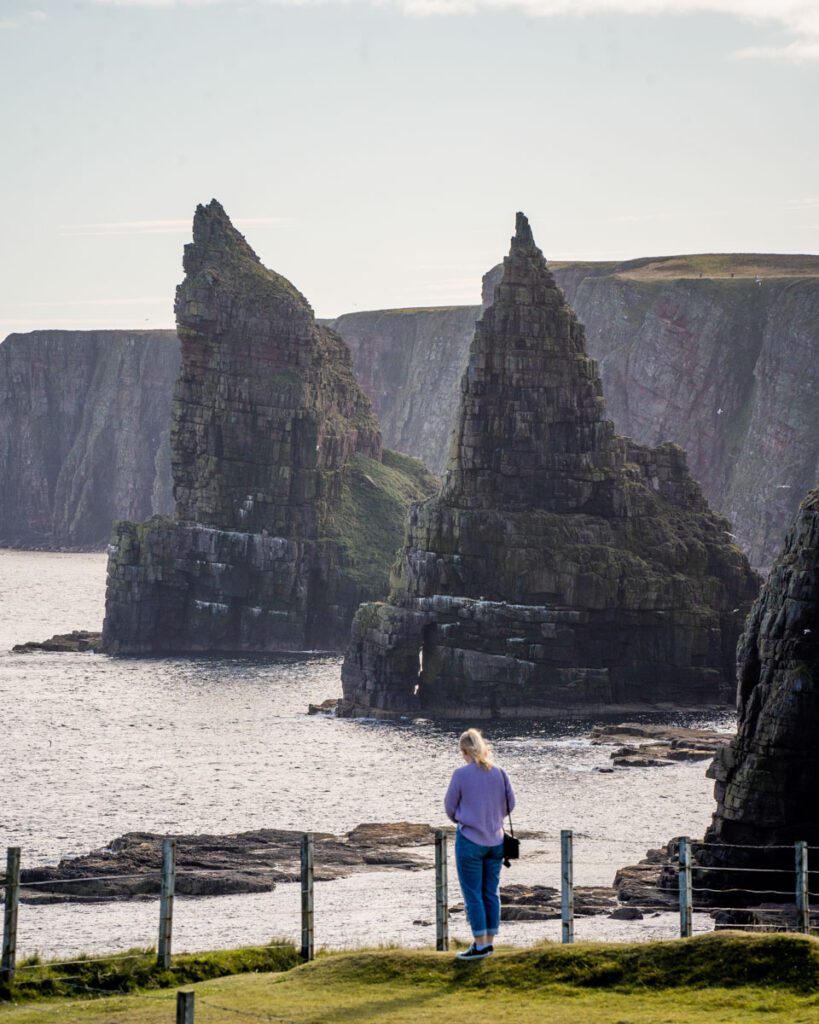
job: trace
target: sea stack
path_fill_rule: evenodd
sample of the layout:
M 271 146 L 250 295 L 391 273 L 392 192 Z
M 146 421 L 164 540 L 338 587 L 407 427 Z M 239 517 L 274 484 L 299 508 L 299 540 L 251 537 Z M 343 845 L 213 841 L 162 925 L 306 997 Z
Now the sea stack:
M 770 901 L 770 891 L 789 887 L 782 877 L 765 873 L 764 868 L 794 869 L 794 843 L 804 840 L 812 847 L 819 847 L 819 746 L 816 741 L 819 730 L 819 487 L 806 495 L 785 540 L 785 546 L 750 613 L 738 646 L 737 693 L 738 725 L 735 739 L 719 751 L 708 773 L 715 781 L 717 807 L 703 847 L 697 853 L 699 864 L 715 867 L 760 869 L 759 875 L 745 873 L 741 888 L 765 890 L 759 898 Z M 711 888 L 736 888 L 736 874 L 711 870 L 705 875 Z
M 606 415 L 596 363 L 586 353 L 584 331 L 553 279 L 523 214 L 518 214 L 515 235 L 492 303 L 478 323 L 461 386 L 460 404 L 442 494 L 411 509 L 404 553 L 396 571 L 389 603 L 367 604 L 357 612 L 342 673 L 347 714 L 420 714 L 457 717 L 538 716 L 676 705 L 714 705 L 730 700 L 737 638 L 759 582 L 741 551 L 731 543 L 729 522 L 712 512 L 687 470 L 684 450 L 668 443 L 649 449 L 617 435 Z
M 116 524 L 110 550 L 103 646 L 109 653 L 332 649 L 343 646 L 357 604 L 387 592 L 389 564 L 400 542 L 406 503 L 430 493 L 435 482 L 417 461 L 383 450 L 379 428 L 368 401 L 355 380 L 349 350 L 333 331 L 316 324 L 310 305 L 288 280 L 265 268 L 216 200 L 195 210 L 192 243 L 184 248 L 185 279 L 177 290 L 175 309 L 182 356 L 172 412 L 171 456 L 176 516 Z

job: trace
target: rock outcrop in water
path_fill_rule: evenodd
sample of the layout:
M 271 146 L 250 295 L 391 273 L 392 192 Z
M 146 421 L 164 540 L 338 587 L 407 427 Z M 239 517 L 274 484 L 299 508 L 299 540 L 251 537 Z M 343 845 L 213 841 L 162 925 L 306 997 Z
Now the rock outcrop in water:
M 344 643 L 352 616 L 361 601 L 386 592 L 388 566 L 399 543 L 405 503 L 428 493 L 434 482 L 417 461 L 382 450 L 380 432 L 368 401 L 354 378 L 349 351 L 335 332 L 316 324 L 308 303 L 289 281 L 265 268 L 215 200 L 195 213 L 192 243 L 185 248 L 185 279 L 177 291 L 176 312 L 183 359 L 174 397 L 171 454 L 177 518 L 117 523 L 110 553 L 103 644 L 112 653 L 208 650 L 294 650 L 337 647 Z
M 278 883 L 297 882 L 300 876 L 300 846 L 303 832 L 281 829 L 260 829 L 232 834 L 177 835 L 176 866 L 179 873 L 175 892 L 184 895 L 209 896 L 272 891 Z M 113 839 L 105 847 L 80 856 L 62 859 L 57 865 L 22 870 L 21 901 L 43 903 L 136 898 L 160 892 L 163 834 L 131 832 Z M 404 822 L 387 823 L 362 823 L 343 835 L 315 832 L 315 880 L 328 881 L 367 871 L 429 869 L 436 831 L 429 825 Z
M 671 444 L 650 450 L 618 436 L 607 419 L 595 363 L 586 355 L 584 331 L 556 284 L 522 214 L 493 304 L 478 323 L 461 389 L 461 400 L 442 494 L 412 509 L 402 564 L 388 604 L 368 604 L 358 611 L 342 673 L 347 713 L 422 713 L 453 716 L 538 715 L 616 706 L 717 703 L 725 699 L 734 668 L 734 644 L 758 583 L 742 553 L 728 541 L 728 523 L 712 513 L 686 469 L 684 452 Z
M 738 646 L 737 733 L 732 742 L 719 751 L 708 773 L 716 779 L 715 793 L 717 808 L 705 841 L 711 844 L 698 852 L 699 864 L 733 868 L 794 867 L 793 842 L 805 840 L 813 847 L 819 846 L 819 749 L 816 738 L 819 727 L 819 489 L 813 489 L 804 499 L 788 534 L 784 548 L 749 615 Z M 761 873 L 744 877 L 743 886 L 753 889 L 783 889 L 783 884 L 771 885 L 776 876 Z M 735 888 L 735 874 L 709 871 L 708 886 Z M 810 888 L 819 884 L 818 871 Z
M 589 354 L 598 360 L 609 413 L 618 431 L 650 446 L 670 440 L 686 449 L 691 473 L 700 483 L 710 504 L 733 521 L 737 538 L 755 566 L 768 567 L 778 552 L 801 495 L 816 483 L 819 464 L 819 312 L 819 257 L 740 254 L 643 259 L 620 263 L 551 263 L 554 278 L 585 326 Z M 446 468 L 447 439 L 454 423 L 458 400 L 457 382 L 466 363 L 479 306 L 437 310 L 387 310 L 349 314 L 332 322 L 350 346 L 357 372 L 382 424 L 386 444 L 422 457 L 434 472 Z M 501 272 L 500 267 L 486 275 L 484 292 L 487 305 Z
M 114 518 L 142 519 L 171 508 L 171 481 L 168 446 L 172 386 L 179 368 L 179 347 L 174 331 L 40 331 L 9 335 L 0 348 L 0 546 L 92 548 L 106 544 Z

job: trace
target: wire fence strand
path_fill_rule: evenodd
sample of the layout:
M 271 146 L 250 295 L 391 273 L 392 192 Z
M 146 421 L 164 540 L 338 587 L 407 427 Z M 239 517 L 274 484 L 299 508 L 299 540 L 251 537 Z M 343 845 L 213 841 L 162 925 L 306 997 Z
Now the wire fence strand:
M 763 856 L 780 851 L 794 851 L 794 845 L 761 846 L 687 841 L 691 862 L 686 869 L 678 864 L 673 844 L 678 842 L 683 849 L 684 838 L 663 843 L 654 838 L 626 838 L 570 833 L 574 847 L 573 869 L 576 918 L 607 917 L 627 921 L 629 916 L 616 914 L 623 909 L 654 917 L 679 913 L 684 877 L 690 876 L 688 906 L 699 917 L 727 912 L 781 917 L 796 914 L 802 928 L 819 893 L 806 889 L 806 866 L 798 870 L 799 853 L 794 867 L 748 866 L 747 850 Z M 285 934 L 298 929 L 298 899 L 307 893 L 297 868 L 284 880 L 277 876 L 283 867 L 253 863 L 246 865 L 181 865 L 175 868 L 175 899 L 182 901 L 228 895 L 261 896 L 277 892 L 287 897 L 277 913 L 286 916 Z M 353 899 L 374 913 L 413 913 L 419 916 L 412 925 L 431 926 L 436 919 L 436 896 L 423 874 L 433 871 L 433 864 L 421 862 L 411 876 L 405 867 L 401 877 L 412 878 L 398 898 L 394 888 L 379 893 L 365 872 L 400 872 L 402 864 L 358 864 L 341 866 L 342 875 L 327 878 L 312 876 L 318 903 L 322 893 L 333 894 L 326 905 L 336 915 L 339 901 Z M 532 861 L 542 873 L 540 883 L 519 883 L 512 877 L 509 885 L 522 884 L 536 892 L 527 900 L 502 895 L 501 906 L 506 924 L 552 927 L 565 916 L 560 907 L 560 874 L 564 860 L 550 855 L 548 845 L 536 849 Z M 119 893 L 91 892 L 80 895 L 70 890 L 79 886 L 126 882 L 155 883 L 163 877 L 163 871 L 153 868 L 141 871 L 20 881 L 20 893 L 35 889 L 50 891 L 62 886 L 68 899 L 84 897 L 126 899 L 157 898 L 159 887 Z M 618 886 L 595 880 L 584 884 L 577 879 L 585 872 L 611 877 L 618 869 L 616 862 L 599 860 L 600 845 L 668 851 L 663 857 L 652 857 L 630 866 L 636 872 L 621 874 Z M 242 884 L 231 887 L 236 891 L 202 893 L 180 892 L 179 880 L 243 876 L 261 887 L 242 890 Z M 154 952 L 135 954 L 127 953 L 49 961 L 48 967 L 136 960 L 157 956 Z M 791 889 L 743 888 L 744 875 L 784 875 L 797 882 Z M 740 864 L 697 864 L 697 854 L 711 848 L 737 850 Z M 356 928 L 342 928 L 334 921 L 334 941 L 346 947 L 355 938 Z M 298 942 L 282 941 L 242 947 L 249 949 L 292 948 Z M 610 890 L 602 899 L 582 903 L 582 890 Z M 752 921 L 729 924 L 737 928 L 765 928 L 770 926 Z M 559 835 L 550 833 L 533 836 L 537 841 L 553 842 Z M 35 971 L 44 965 L 21 963 L 17 971 Z M 450 923 L 457 928 L 468 925 L 467 917 L 457 917 Z M 315 864 L 315 870 L 339 871 L 339 866 Z M 710 882 L 715 873 L 728 884 L 721 886 Z M 447 922 L 452 912 L 464 909 L 447 905 Z M 737 897 L 737 905 L 724 906 L 729 897 Z M 407 858 L 413 857 L 419 847 L 408 847 Z M 66 951 L 64 946 L 52 950 L 58 956 Z M 593 859 L 582 857 L 584 848 Z M 715 921 L 715 927 L 724 927 L 724 922 Z M 773 905 L 778 897 L 784 906 Z M 537 890 L 548 890 L 539 896 Z
M 155 877 L 161 877 L 161 871 L 152 871 L 147 873 L 136 873 L 116 875 L 84 876 L 59 878 L 36 881 L 20 881 L 20 888 L 23 889 L 56 885 L 103 881 L 134 880 L 134 879 L 143 880 L 151 879 Z

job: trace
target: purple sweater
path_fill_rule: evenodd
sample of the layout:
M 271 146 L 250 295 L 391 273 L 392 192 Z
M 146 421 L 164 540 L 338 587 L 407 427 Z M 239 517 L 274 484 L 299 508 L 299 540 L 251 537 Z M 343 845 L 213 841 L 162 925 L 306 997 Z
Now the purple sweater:
M 464 837 L 481 846 L 496 846 L 503 841 L 503 820 L 508 811 L 515 808 L 515 795 L 507 775 L 503 770 L 495 766 L 487 771 L 471 761 L 454 771 L 444 801 L 444 805 L 447 816 L 458 825 Z

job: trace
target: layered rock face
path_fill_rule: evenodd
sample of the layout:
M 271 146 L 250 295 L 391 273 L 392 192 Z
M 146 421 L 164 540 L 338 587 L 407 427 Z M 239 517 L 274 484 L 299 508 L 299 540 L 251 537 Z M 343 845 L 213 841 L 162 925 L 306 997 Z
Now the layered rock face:
M 816 739 L 819 722 L 819 489 L 813 489 L 804 499 L 786 539 L 785 546 L 750 613 L 738 646 L 737 699 L 739 721 L 735 739 L 719 751 L 708 773 L 715 778 L 717 808 L 705 842 L 712 843 L 698 852 L 699 863 L 734 868 L 794 867 L 793 842 L 804 840 L 814 847 L 819 846 L 819 750 Z M 710 871 L 708 886 L 731 888 L 737 885 L 735 874 Z M 782 884 L 772 885 L 772 875 L 744 876 L 743 887 L 782 889 Z
M 767 569 L 776 556 L 800 498 L 819 479 L 819 257 L 725 255 L 657 258 L 620 263 L 551 263 L 555 279 L 586 327 L 589 353 L 598 360 L 610 415 L 618 431 L 650 446 L 669 439 L 687 449 L 690 469 L 713 508 L 727 515 L 753 564 Z M 167 414 L 178 366 L 178 346 L 171 332 L 57 332 L 12 335 L 0 347 L 0 471 L 11 483 L 0 497 L 0 544 L 39 547 L 100 547 L 108 540 L 111 518 L 139 518 L 172 511 Z M 331 323 L 352 350 L 355 371 L 377 414 L 388 446 L 421 457 L 434 472 L 443 473 L 458 402 L 458 384 L 466 362 L 480 306 L 366 312 L 344 315 Z M 487 303 L 499 278 L 500 268 L 484 279 Z
M 342 673 L 348 713 L 421 713 L 473 717 L 586 713 L 592 708 L 717 703 L 728 698 L 736 639 L 758 583 L 742 553 L 729 542 L 727 522 L 713 514 L 687 471 L 684 452 L 671 444 L 650 450 L 618 436 L 605 416 L 602 388 L 594 361 L 586 355 L 584 332 L 537 249 L 525 218 L 518 214 L 517 230 L 492 304 L 478 324 L 461 386 L 461 399 L 442 495 L 412 509 L 405 550 L 388 604 L 369 604 L 358 611 Z
M 330 324 L 351 347 L 356 375 L 377 413 L 386 443 L 391 447 L 418 457 L 435 473 L 442 474 L 446 466 L 448 444 L 457 405 L 458 388 L 480 311 L 479 307 L 462 306 L 422 309 L 403 309 L 345 314 Z
M 216 201 L 196 210 L 192 242 L 184 251 L 185 279 L 177 291 L 176 311 L 183 358 L 174 398 L 171 446 L 176 518 L 117 524 L 111 548 L 103 644 L 112 653 L 202 650 L 297 650 L 341 645 L 358 602 L 386 591 L 387 566 L 399 542 L 404 503 L 429 492 L 432 480 L 415 460 L 382 451 L 380 432 L 368 401 L 354 379 L 349 352 L 335 332 L 316 324 L 308 303 L 287 280 L 264 267 Z
M 646 259 L 619 263 L 552 264 L 554 278 L 586 327 L 588 351 L 599 363 L 609 413 L 618 431 L 650 446 L 670 440 L 687 449 L 690 468 L 712 506 L 733 520 L 737 538 L 755 565 L 767 568 L 780 549 L 784 533 L 802 495 L 819 477 L 819 313 L 819 257 L 727 255 Z M 454 424 L 458 397 L 456 381 L 465 364 L 479 307 L 463 307 L 463 317 L 450 310 L 372 312 L 341 317 L 334 323 L 351 348 L 356 369 L 384 427 L 385 444 L 422 456 L 434 472 L 445 470 L 448 437 Z M 485 275 L 484 298 L 488 305 L 502 268 Z M 443 352 L 453 371 L 440 372 Z
M 109 539 L 112 521 L 119 517 L 142 518 L 172 509 L 168 439 L 172 387 L 179 368 L 179 345 L 173 331 L 41 331 L 10 335 L 0 346 L 0 480 L 0 546 L 101 548 Z

